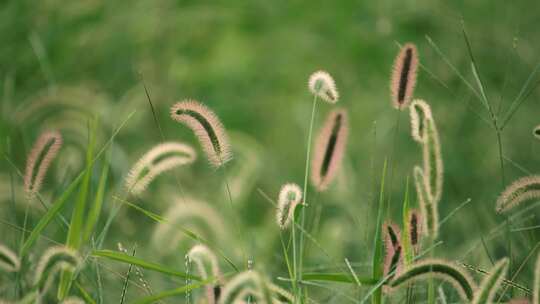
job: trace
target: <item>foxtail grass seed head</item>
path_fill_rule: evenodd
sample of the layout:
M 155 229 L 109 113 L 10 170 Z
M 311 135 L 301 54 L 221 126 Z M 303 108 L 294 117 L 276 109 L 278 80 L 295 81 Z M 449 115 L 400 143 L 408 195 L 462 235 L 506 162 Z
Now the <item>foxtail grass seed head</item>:
M 413 248 L 414 248 L 416 252 L 419 248 L 419 245 L 421 240 L 422 228 L 422 219 L 421 215 L 419 211 L 415 209 L 413 209 L 409 212 L 408 223 L 408 227 L 409 231 L 407 232 L 409 235 L 409 239 Z
M 211 277 L 215 278 L 219 282 L 215 285 L 210 284 L 206 286 L 206 292 L 207 300 L 209 304 L 216 303 L 217 299 L 215 292 L 216 288 L 220 288 L 221 284 L 221 274 L 219 266 L 218 261 L 215 255 L 208 247 L 204 245 L 198 244 L 193 247 L 188 253 L 189 260 L 194 262 L 196 266 L 198 272 L 200 276 L 203 280 L 209 279 Z
M 167 142 L 158 145 L 150 150 L 140 158 L 127 175 L 126 182 L 126 189 L 131 193 L 135 195 L 140 195 L 154 179 L 162 173 L 171 170 L 176 167 L 192 163 L 196 160 L 196 153 L 192 147 L 183 143 L 173 142 Z
M 32 149 L 27 159 L 26 168 L 24 178 L 24 188 L 29 198 L 33 198 L 34 195 L 40 191 L 44 179 L 47 171 L 51 163 L 58 153 L 62 145 L 62 137 L 60 133 L 56 131 L 46 131 L 39 136 Z
M 540 198 L 540 176 L 536 175 L 522 177 L 511 184 L 502 192 L 497 200 L 496 205 L 496 211 L 499 213 L 503 213 L 508 211 L 512 209 L 522 203 L 529 200 L 536 199 Z
M 35 270 L 34 283 L 40 292 L 42 294 L 46 293 L 58 273 L 64 270 L 74 271 L 80 264 L 81 260 L 76 251 L 70 248 L 62 246 L 54 246 L 46 250 L 41 257 Z
M 243 301 L 249 296 L 255 298 L 257 303 L 271 304 L 273 301 L 271 292 L 265 279 L 257 271 L 249 270 L 238 274 L 231 279 L 224 287 L 219 299 L 219 304 L 245 303 Z
M 401 49 L 395 60 L 391 78 L 391 95 L 394 108 L 401 110 L 405 109 L 409 104 L 413 96 L 414 90 L 416 83 L 418 64 L 418 54 L 416 46 L 410 43 L 406 43 Z
M 463 300 L 468 302 L 472 300 L 476 287 L 475 283 L 466 271 L 460 268 L 454 264 L 443 260 L 428 258 L 430 259 L 425 259 L 412 265 L 398 275 L 390 282 L 390 286 L 394 289 L 398 288 L 410 282 L 430 278 L 438 278 L 451 284 Z
M 194 100 L 185 100 L 174 104 L 171 108 L 171 115 L 172 119 L 185 125 L 191 129 L 198 139 L 211 165 L 216 168 L 220 167 L 232 158 L 232 154 L 227 135 L 224 127 L 216 114 L 204 105 Z
M 489 274 L 483 280 L 481 284 L 474 294 L 474 298 L 471 304 L 478 304 L 495 303 L 494 301 L 497 291 L 505 276 L 507 272 L 509 262 L 508 258 L 503 258 L 494 265 Z
M 392 276 L 393 278 L 399 270 L 402 260 L 402 256 L 401 235 L 399 227 L 395 223 L 387 222 L 383 224 L 384 241 L 385 247 L 385 256 L 384 260 L 383 273 L 384 277 L 388 277 L 387 280 L 391 280 Z
M 18 272 L 21 266 L 20 260 L 19 258 L 12 250 L 5 246 L 0 244 L 0 272 Z
M 410 112 L 411 130 L 411 134 L 414 140 L 421 144 L 426 143 L 428 134 L 427 131 L 427 124 L 434 119 L 433 118 L 431 108 L 425 101 L 420 99 L 416 99 L 411 103 L 409 114 Z
M 413 175 L 417 197 L 421 212 L 422 226 L 422 231 L 424 235 L 429 237 L 436 238 L 438 235 L 439 222 L 438 209 L 438 204 L 434 203 L 427 192 L 427 181 L 424 175 L 424 171 L 420 167 L 416 166 L 413 171 Z
M 302 191 L 300 187 L 296 184 L 292 183 L 287 184 L 283 185 L 279 193 L 278 203 L 276 215 L 277 225 L 282 229 L 286 229 L 291 223 L 293 219 L 295 210 L 297 205 L 301 203 L 302 195 Z
M 316 96 L 329 103 L 334 104 L 338 101 L 339 97 L 339 93 L 336 87 L 335 82 L 331 75 L 325 71 L 320 70 L 313 73 L 310 77 L 308 82 L 308 86 L 311 93 Z
M 337 109 L 330 112 L 317 138 L 313 155 L 312 162 L 311 180 L 316 189 L 321 192 L 327 189 L 329 185 L 335 177 L 340 167 L 344 155 L 349 132 L 348 128 L 348 115 L 345 109 Z

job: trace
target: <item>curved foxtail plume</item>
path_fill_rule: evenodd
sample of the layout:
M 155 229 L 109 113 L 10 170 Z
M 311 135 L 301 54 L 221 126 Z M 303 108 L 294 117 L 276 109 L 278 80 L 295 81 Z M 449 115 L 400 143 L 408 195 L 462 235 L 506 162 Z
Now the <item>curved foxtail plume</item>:
M 311 74 L 309 78 L 308 85 L 310 92 L 314 95 L 329 103 L 334 104 L 339 100 L 339 93 L 336 87 L 335 82 L 331 75 L 325 71 L 320 70 Z
M 82 261 L 76 251 L 70 248 L 61 246 L 54 246 L 56 247 L 51 247 L 45 251 L 39 261 L 35 270 L 34 283 L 40 295 L 45 294 L 51 285 L 56 275 L 65 270 L 75 271 Z
M 476 289 L 476 285 L 467 272 L 459 268 L 455 265 L 447 261 L 435 259 L 426 259 L 412 265 L 398 275 L 389 283 L 392 288 L 397 288 L 413 281 L 426 279 L 433 277 L 438 278 L 450 283 L 456 290 L 462 299 L 468 302 L 472 300 Z
M 171 108 L 171 115 L 172 119 L 189 127 L 196 135 L 211 165 L 217 168 L 221 166 L 231 159 L 232 155 L 227 135 L 223 126 L 217 115 L 204 105 L 194 100 L 185 100 L 174 104 Z
M 256 303 L 272 304 L 273 302 L 272 292 L 268 287 L 267 282 L 258 271 L 249 270 L 238 274 L 229 281 L 225 286 L 219 300 L 218 304 L 226 304 L 241 303 L 249 297 L 256 299 Z
M 62 145 L 62 137 L 60 133 L 56 131 L 46 131 L 41 134 L 35 143 L 27 159 L 26 168 L 24 178 L 24 188 L 29 198 L 31 198 L 40 191 L 45 175 L 51 163 L 58 153 Z
M 12 250 L 5 246 L 0 244 L 0 270 L 4 271 L 5 272 L 16 272 L 20 270 L 21 265 L 19 257 L 15 254 Z
M 218 261 L 215 255 L 207 246 L 199 244 L 194 246 L 188 253 L 187 255 L 191 261 L 195 263 L 198 272 L 202 279 L 206 280 L 210 278 L 214 278 L 217 282 L 214 284 L 208 284 L 206 287 L 206 295 L 208 304 L 215 304 L 218 300 L 215 291 L 221 288 L 223 282 L 219 266 Z
M 417 209 L 413 209 L 409 211 L 408 220 L 408 226 L 407 224 L 408 231 L 407 231 L 410 243 L 416 254 L 418 252 L 420 245 L 422 230 L 422 218 L 420 213 Z
M 540 176 L 536 175 L 533 175 L 520 178 L 511 184 L 502 192 L 497 200 L 496 205 L 496 212 L 501 213 L 506 212 L 524 202 L 529 200 L 536 199 L 540 197 Z
M 416 83 L 418 64 L 418 54 L 416 46 L 410 43 L 406 43 L 401 49 L 394 62 L 391 80 L 391 95 L 394 108 L 401 110 L 405 109 L 409 104 L 413 96 L 413 94 Z
M 480 304 L 495 303 L 494 300 L 497 290 L 504 279 L 507 271 L 509 262 L 508 258 L 504 258 L 495 264 L 488 275 L 484 278 L 481 284 L 475 293 L 474 298 L 471 304 Z
M 429 195 L 429 199 L 437 203 L 441 200 L 443 184 L 443 167 L 439 137 L 437 129 L 430 106 L 423 100 L 417 99 L 412 102 L 410 108 L 411 132 L 413 139 L 423 146 L 423 165 L 424 175 L 427 180 L 427 190 Z
M 127 175 L 126 182 L 126 189 L 131 193 L 138 195 L 142 193 L 152 181 L 155 178 L 163 172 L 171 170 L 176 167 L 192 163 L 196 158 L 196 154 L 194 150 L 191 146 L 182 143 L 174 142 L 167 142 L 158 145 L 150 150 L 140 158 Z
M 301 202 L 302 196 L 302 190 L 297 184 L 289 183 L 282 186 L 279 194 L 277 210 L 276 215 L 277 224 L 282 230 L 288 228 L 292 221 L 294 217 L 294 213 L 297 205 Z
M 539 254 L 536 262 L 534 276 L 533 298 L 533 303 L 535 304 L 539 304 L 540 302 L 540 254 Z
M 341 164 L 344 154 L 348 136 L 348 115 L 345 109 L 336 109 L 329 113 L 316 141 L 312 162 L 311 181 L 318 191 L 325 191 L 336 175 Z
M 426 228 L 421 231 L 426 235 L 435 238 L 438 236 L 439 219 L 438 212 L 438 204 L 433 202 L 430 198 L 427 188 L 427 181 L 424 175 L 424 171 L 418 166 L 414 166 L 413 175 L 417 197 L 420 208 L 422 215 L 422 226 Z
M 403 255 L 403 248 L 401 244 L 401 235 L 399 227 L 394 223 L 389 222 L 385 222 L 383 225 L 384 240 L 385 248 L 385 257 L 384 261 L 383 274 L 385 278 L 389 281 L 397 274 L 400 269 L 400 265 L 402 261 Z

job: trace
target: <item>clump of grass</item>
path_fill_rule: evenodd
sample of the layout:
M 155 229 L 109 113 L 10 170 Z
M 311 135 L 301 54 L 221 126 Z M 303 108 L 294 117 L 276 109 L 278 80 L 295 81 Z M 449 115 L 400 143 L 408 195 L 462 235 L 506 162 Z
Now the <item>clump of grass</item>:
M 308 86 L 309 89 L 312 94 L 315 95 L 325 101 L 332 104 L 336 103 L 339 99 L 339 93 L 336 87 L 335 82 L 331 75 L 325 71 L 320 70 L 315 72 L 309 77 Z
M 311 179 L 313 184 L 319 192 L 326 190 L 335 177 L 341 164 L 343 158 L 348 137 L 348 115 L 345 109 L 336 109 L 329 113 L 319 134 L 315 144 L 315 148 L 312 160 L 312 166 Z
M 217 168 L 222 166 L 232 158 L 232 154 L 228 138 L 223 125 L 215 113 L 210 110 L 207 106 L 194 100 L 185 100 L 172 105 L 170 112 L 172 119 L 189 127 L 196 135 L 211 165 Z
M 36 141 L 27 158 L 26 167 L 24 178 L 24 189 L 30 199 L 31 198 L 40 191 L 42 185 L 47 171 L 51 163 L 58 153 L 62 145 L 62 137 L 60 133 L 56 131 L 44 131 Z
M 505 258 L 499 261 L 495 264 L 491 270 L 489 275 L 484 278 L 481 284 L 477 290 L 476 290 L 472 304 L 483 304 L 494 303 L 494 299 L 496 295 L 497 290 L 500 284 L 501 284 L 508 269 L 509 259 Z
M 291 223 L 293 219 L 295 210 L 297 205 L 301 203 L 302 195 L 302 191 L 300 187 L 296 184 L 292 183 L 288 183 L 283 185 L 279 193 L 277 210 L 276 215 L 277 224 L 282 230 L 288 228 Z
M 10 249 L 7 246 L 0 244 L 0 269 L 5 272 L 16 272 L 20 270 L 21 264 L 19 257 Z
M 390 86 L 393 105 L 397 110 L 402 110 L 408 107 L 413 96 L 413 94 L 416 83 L 418 64 L 418 54 L 416 46 L 411 43 L 407 43 L 402 47 L 395 60 L 392 73 Z
M 34 283 L 40 295 L 45 294 L 50 287 L 55 277 L 62 271 L 73 271 L 81 264 L 81 260 L 77 252 L 69 247 L 59 246 L 55 246 L 49 248 L 44 252 L 39 261 L 35 270 Z
M 436 259 L 426 259 L 412 265 L 398 275 L 391 281 L 389 286 L 396 288 L 413 281 L 426 279 L 427 278 L 439 278 L 451 284 L 455 289 L 464 301 L 471 301 L 473 298 L 475 288 L 476 290 L 476 285 L 467 272 L 459 268 L 455 265 L 447 261 Z
M 534 175 L 530 176 L 523 177 L 515 181 L 506 188 L 500 195 L 497 200 L 496 205 L 496 212 L 501 213 L 506 212 L 514 208 L 520 204 L 526 201 L 539 198 L 540 196 L 540 176 Z
M 208 247 L 204 245 L 198 244 L 193 247 L 187 254 L 190 260 L 194 262 L 200 277 L 204 280 L 206 280 L 212 277 L 216 280 L 215 284 L 206 286 L 206 295 L 208 304 L 214 304 L 218 300 L 222 282 L 221 274 L 219 266 L 218 261 L 215 255 Z
M 192 147 L 183 143 L 175 142 L 167 142 L 155 146 L 146 153 L 137 161 L 128 174 L 126 180 L 126 189 L 131 193 L 135 195 L 140 195 L 154 179 L 162 173 L 171 170 L 176 167 L 192 163 L 196 158 L 196 153 Z

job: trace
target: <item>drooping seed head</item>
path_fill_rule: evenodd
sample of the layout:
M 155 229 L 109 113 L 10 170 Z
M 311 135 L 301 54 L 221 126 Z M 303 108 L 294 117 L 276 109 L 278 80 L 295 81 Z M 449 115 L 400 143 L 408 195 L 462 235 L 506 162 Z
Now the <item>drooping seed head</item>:
M 410 282 L 418 280 L 422 280 L 428 278 L 438 278 L 450 283 L 456 290 L 462 299 L 468 302 L 472 300 L 476 286 L 475 282 L 470 277 L 466 271 L 447 261 L 436 259 L 424 259 L 412 265 L 396 276 L 390 283 L 390 287 L 395 288 L 405 285 Z
M 39 192 L 48 169 L 51 163 L 58 153 L 62 144 L 62 137 L 60 133 L 56 131 L 46 131 L 41 134 L 35 143 L 27 159 L 26 168 L 24 178 L 24 188 L 29 198 L 33 198 L 34 195 Z
M 154 179 L 163 172 L 171 170 L 176 167 L 192 163 L 196 158 L 196 154 L 194 150 L 191 146 L 182 143 L 174 142 L 168 142 L 157 145 L 140 158 L 130 171 L 126 179 L 126 189 L 131 193 L 135 195 L 140 195 Z
M 336 175 L 340 167 L 343 158 L 348 137 L 348 115 L 345 109 L 336 109 L 329 113 L 319 134 L 315 143 L 315 148 L 312 161 L 311 181 L 318 191 L 325 191 Z
M 494 301 L 497 290 L 504 279 L 508 269 L 509 262 L 508 258 L 503 258 L 494 265 L 489 274 L 483 280 L 481 284 L 474 294 L 474 298 L 472 304 L 496 303 Z
M 426 129 L 426 125 L 430 123 L 433 119 L 431 108 L 424 100 L 419 99 L 415 99 L 411 104 L 409 114 L 410 112 L 411 130 L 411 134 L 414 140 L 422 144 L 426 142 L 428 134 Z
M 339 93 L 336 87 L 335 82 L 331 75 L 325 71 L 320 70 L 313 73 L 310 77 L 308 82 L 308 86 L 311 93 L 329 103 L 334 104 L 338 101 L 339 97 Z
M 283 185 L 279 193 L 278 203 L 276 215 L 276 218 L 278 225 L 281 229 L 285 229 L 289 226 L 293 219 L 295 210 L 297 205 L 301 202 L 302 196 L 302 191 L 300 187 L 296 184 L 292 183 L 288 183 Z
M 416 83 L 418 63 L 418 54 L 416 46 L 410 43 L 406 43 L 401 49 L 395 60 L 391 78 L 391 95 L 394 108 L 401 110 L 405 109 L 409 104 L 413 96 L 414 90 Z
M 171 115 L 172 119 L 189 127 L 194 133 L 198 139 L 211 165 L 217 168 L 220 167 L 231 159 L 232 155 L 227 135 L 223 126 L 217 115 L 204 105 L 194 100 L 185 100 L 174 104 L 171 108 Z
M 533 175 L 521 178 L 517 180 L 511 184 L 502 192 L 497 200 L 496 205 L 496 212 L 501 213 L 506 212 L 517 206 L 523 202 L 530 200 L 540 198 L 540 176 Z
M 242 303 L 249 295 L 256 299 L 256 303 L 260 303 L 269 304 L 273 303 L 272 291 L 268 287 L 268 283 L 258 271 L 249 270 L 238 274 L 231 279 L 224 287 L 218 303 L 223 304 Z
M 200 244 L 193 246 L 187 255 L 191 261 L 195 263 L 198 272 L 202 279 L 206 280 L 211 277 L 215 278 L 217 280 L 217 284 L 208 284 L 206 287 L 206 292 L 207 300 L 209 304 L 215 303 L 220 296 L 215 294 L 216 287 L 220 289 L 222 279 L 218 261 L 215 255 L 207 246 Z
M 12 250 L 5 246 L 0 244 L 0 270 L 4 271 L 5 272 L 15 272 L 19 271 L 21 265 L 20 264 L 20 260 L 19 258 Z
M 63 270 L 68 270 L 73 271 L 81 264 L 81 260 L 76 251 L 70 248 L 62 246 L 54 246 L 56 247 L 51 247 L 45 251 L 39 261 L 35 270 L 34 284 L 41 293 L 45 293 L 51 285 L 56 275 Z

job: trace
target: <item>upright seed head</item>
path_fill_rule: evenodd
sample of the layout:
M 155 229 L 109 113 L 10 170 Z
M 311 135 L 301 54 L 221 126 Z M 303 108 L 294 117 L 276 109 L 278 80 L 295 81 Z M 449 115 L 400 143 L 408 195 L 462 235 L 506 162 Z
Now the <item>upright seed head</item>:
M 162 173 L 173 169 L 173 168 L 194 162 L 196 158 L 196 154 L 194 150 L 191 146 L 182 143 L 174 142 L 168 142 L 157 145 L 140 158 L 127 175 L 126 182 L 126 189 L 135 195 L 141 194 L 153 180 L 155 178 Z
M 420 242 L 422 230 L 422 226 L 421 221 L 422 221 L 421 216 L 419 211 L 415 209 L 409 211 L 408 225 L 409 231 L 408 230 L 409 238 L 411 244 L 415 250 L 419 250 L 418 249 Z
M 392 73 L 391 82 L 391 95 L 394 108 L 401 110 L 405 109 L 409 104 L 413 95 L 414 90 L 416 83 L 418 63 L 418 54 L 416 46 L 410 43 L 406 43 L 401 49 L 395 60 Z
M 316 96 L 329 103 L 334 104 L 338 101 L 339 97 L 339 93 L 337 90 L 334 80 L 330 74 L 325 71 L 320 70 L 313 73 L 310 77 L 308 83 L 308 87 L 312 94 Z
M 389 222 L 385 222 L 383 225 L 384 240 L 385 248 L 385 255 L 383 271 L 384 277 L 387 277 L 388 281 L 392 279 L 396 274 L 399 270 L 402 259 L 401 235 L 399 227 L 395 223 Z
M 427 236 L 434 238 L 438 236 L 439 221 L 438 210 L 438 204 L 434 202 L 428 193 L 427 180 L 424 175 L 424 171 L 420 167 L 416 166 L 413 171 L 413 175 L 417 196 L 417 197 L 421 212 L 422 226 L 423 227 L 422 232 Z
M 506 212 L 524 202 L 529 200 L 536 199 L 540 197 L 540 176 L 534 175 L 521 178 L 517 180 L 511 184 L 502 192 L 497 200 L 496 205 L 496 212 L 501 213 Z
M 348 137 L 348 115 L 345 109 L 337 109 L 330 112 L 316 140 L 312 162 L 311 181 L 318 191 L 324 191 L 333 180 L 340 167 L 343 158 Z
M 223 126 L 217 115 L 204 105 L 194 100 L 185 100 L 174 104 L 171 108 L 171 115 L 172 119 L 189 127 L 196 135 L 211 165 L 217 168 L 220 167 L 232 158 L 232 155 L 227 135 Z
M 287 228 L 293 220 L 296 206 L 301 202 L 302 196 L 302 191 L 300 187 L 296 184 L 292 183 L 287 184 L 283 185 L 279 193 L 278 203 L 276 215 L 276 218 L 278 225 L 282 230 Z
M 26 168 L 24 178 L 24 188 L 29 198 L 33 198 L 34 195 L 39 192 L 48 168 L 60 150 L 62 143 L 62 137 L 60 133 L 56 131 L 46 131 L 41 134 L 35 143 L 27 159 Z

